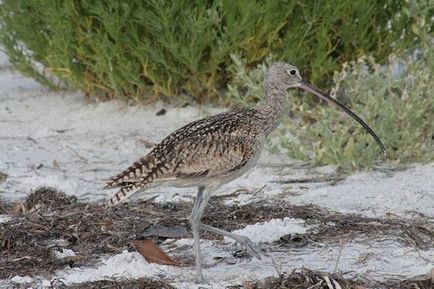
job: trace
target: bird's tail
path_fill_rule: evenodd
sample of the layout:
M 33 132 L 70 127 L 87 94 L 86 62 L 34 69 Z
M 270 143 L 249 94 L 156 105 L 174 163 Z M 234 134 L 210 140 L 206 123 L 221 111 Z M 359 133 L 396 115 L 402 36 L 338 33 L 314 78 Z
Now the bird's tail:
M 109 207 L 110 207 L 114 206 L 138 191 L 142 191 L 152 186 L 152 183 L 143 184 L 137 183 L 133 183 L 123 186 L 113 195 L 109 201 L 108 206 Z
M 104 189 L 120 188 L 110 200 L 108 206 L 113 206 L 125 199 L 136 192 L 145 190 L 153 186 L 156 180 L 164 176 L 169 170 L 165 163 L 157 160 L 153 155 L 149 155 L 144 157 L 119 174 L 113 177 L 108 180 Z

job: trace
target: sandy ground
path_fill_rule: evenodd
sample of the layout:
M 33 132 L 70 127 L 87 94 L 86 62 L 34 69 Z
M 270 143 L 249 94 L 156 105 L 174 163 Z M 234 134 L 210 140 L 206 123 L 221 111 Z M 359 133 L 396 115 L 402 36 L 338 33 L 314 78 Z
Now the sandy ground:
M 119 102 L 96 103 L 86 102 L 81 94 L 73 93 L 61 93 L 48 91 L 33 81 L 11 70 L 4 55 L 0 55 L 0 172 L 7 174 L 7 179 L 0 186 L 0 197 L 5 201 L 21 201 L 31 190 L 42 185 L 54 186 L 82 201 L 105 202 L 113 192 L 100 189 L 104 179 L 117 173 L 150 150 L 148 143 L 156 143 L 173 130 L 193 120 L 222 111 L 216 108 L 187 106 L 183 108 L 164 106 L 167 112 L 160 116 L 155 115 L 164 105 L 160 103 L 150 106 L 127 106 Z M 392 216 L 434 219 L 434 163 L 413 164 L 404 169 L 397 170 L 386 165 L 380 170 L 357 173 L 335 182 L 336 174 L 334 167 L 313 167 L 289 159 L 283 154 L 272 154 L 265 151 L 258 166 L 243 177 L 221 188 L 217 194 L 224 195 L 242 189 L 235 197 L 227 198 L 227 202 L 241 204 L 272 199 L 277 199 L 296 204 L 316 204 L 327 209 L 344 213 L 384 218 Z M 352 240 L 343 246 L 330 246 L 308 247 L 273 253 L 273 257 L 283 272 L 304 266 L 329 272 L 336 270 L 349 271 L 369 278 L 382 279 L 393 277 L 410 277 L 427 273 L 434 265 L 434 248 L 422 250 L 404 246 L 395 240 L 386 238 L 380 241 Z M 176 288 L 198 288 L 191 282 L 194 268 L 177 268 L 147 263 L 138 253 L 126 251 L 118 255 L 104 256 L 98 266 L 59 270 L 49 278 L 40 276 L 16 276 L 10 280 L 0 280 L 0 286 L 10 286 L 11 282 L 45 287 L 49 285 L 50 281 L 60 279 L 66 284 L 79 283 L 114 276 L 134 277 L 168 277 Z M 210 283 L 207 288 L 222 288 L 248 280 L 260 279 L 277 274 L 271 260 L 236 261 L 230 264 L 213 264 L 216 257 L 230 254 L 219 244 L 208 240 L 202 245 L 206 263 L 210 265 L 204 272 Z M 195 194 L 195 189 L 156 188 L 149 193 L 134 197 L 147 198 L 155 197 L 157 202 L 191 201 Z M 255 239 L 258 232 L 273 232 L 277 230 L 280 234 L 265 234 L 274 239 L 292 230 L 303 233 L 303 225 L 296 222 L 281 232 L 283 219 L 261 226 L 247 228 L 242 233 Z M 0 217 L 0 222 L 8 222 L 8 217 Z M 371 256 L 361 263 L 361 256 Z M 270 243 L 270 239 L 256 240 Z

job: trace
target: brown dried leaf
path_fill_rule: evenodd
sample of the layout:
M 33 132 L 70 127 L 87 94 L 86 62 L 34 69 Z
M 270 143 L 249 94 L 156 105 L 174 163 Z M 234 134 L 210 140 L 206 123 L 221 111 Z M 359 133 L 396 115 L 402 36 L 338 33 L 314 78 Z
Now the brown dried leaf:
M 144 257 L 147 262 L 165 265 L 180 266 L 180 264 L 172 259 L 163 251 L 150 239 L 146 238 L 142 240 L 135 240 L 131 242 L 135 249 Z

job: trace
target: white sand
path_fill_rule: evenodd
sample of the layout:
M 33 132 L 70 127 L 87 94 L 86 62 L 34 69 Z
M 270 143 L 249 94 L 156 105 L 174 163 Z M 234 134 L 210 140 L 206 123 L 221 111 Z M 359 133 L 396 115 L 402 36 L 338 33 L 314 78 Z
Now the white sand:
M 117 102 L 97 103 L 87 103 L 81 94 L 49 92 L 31 80 L 11 71 L 4 55 L 0 55 L 0 171 L 9 175 L 7 180 L 0 184 L 0 198 L 11 201 L 22 199 L 35 187 L 45 185 L 56 186 L 68 194 L 77 196 L 81 200 L 100 202 L 107 200 L 113 192 L 101 190 L 103 180 L 125 168 L 149 150 L 140 140 L 156 142 L 175 129 L 193 120 L 222 110 L 208 107 L 194 107 L 178 108 L 165 106 L 167 113 L 161 117 L 154 114 L 163 107 L 160 103 L 147 107 L 137 106 L 131 107 Z M 326 182 L 281 184 L 281 180 L 333 174 L 333 167 L 315 168 L 304 167 L 281 154 L 276 156 L 265 152 L 258 167 L 239 179 L 221 188 L 217 194 L 228 194 L 240 189 L 246 190 L 235 197 L 227 198 L 226 202 L 245 203 L 275 198 L 280 198 L 295 204 L 313 203 L 336 211 L 382 217 L 389 213 L 405 217 L 413 217 L 421 214 L 434 218 L 434 163 L 412 165 L 406 170 L 399 171 L 387 170 L 383 171 L 359 172 L 333 186 Z M 405 247 L 393 240 L 376 241 L 354 240 L 344 244 L 342 248 L 335 246 L 306 247 L 284 250 L 271 254 L 283 271 L 306 267 L 332 272 L 335 266 L 340 270 L 353 272 L 371 278 L 383 279 L 392 276 L 413 276 L 426 273 L 433 266 L 434 249 L 424 251 Z M 118 276 L 134 278 L 144 276 L 155 277 L 166 276 L 179 288 L 198 288 L 191 282 L 194 274 L 194 268 L 177 268 L 147 263 L 138 253 L 125 253 L 105 257 L 97 267 L 66 269 L 57 272 L 53 279 L 59 278 L 67 284 Z M 209 288 L 221 288 L 248 280 L 257 279 L 277 274 L 270 259 L 263 260 L 246 260 L 232 264 L 221 262 L 207 268 L 204 273 L 210 282 Z M 257 242 L 271 241 L 288 232 L 303 233 L 306 229 L 302 224 L 287 219 L 249 226 L 237 233 L 247 234 Z M 195 189 L 156 188 L 147 195 L 135 196 L 147 198 L 158 195 L 157 201 L 162 202 L 189 200 L 195 195 Z M 203 243 L 206 264 L 213 263 L 216 256 L 231 257 L 226 248 L 222 249 L 218 243 L 208 241 Z M 11 280 L 18 283 L 33 283 L 40 286 L 48 286 L 50 281 L 40 277 L 16 276 Z M 0 279 L 0 287 L 10 281 Z M 1 216 L 0 223 L 8 220 Z

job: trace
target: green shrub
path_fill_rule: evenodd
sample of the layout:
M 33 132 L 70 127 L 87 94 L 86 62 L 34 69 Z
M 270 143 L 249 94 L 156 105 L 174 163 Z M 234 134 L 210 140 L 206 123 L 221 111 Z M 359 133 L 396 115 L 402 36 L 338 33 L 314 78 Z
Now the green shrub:
M 372 58 L 362 58 L 358 61 L 350 62 L 340 73 L 336 73 L 334 77 L 335 85 L 332 95 L 345 103 L 366 120 L 383 141 L 388 150 L 388 159 L 397 162 L 430 161 L 434 159 L 434 87 L 432 77 L 433 67 L 422 61 L 412 62 L 411 59 L 400 63 L 406 70 L 403 75 L 395 78 L 392 71 L 396 68 L 397 59 L 392 60 L 395 65 L 377 65 Z M 381 154 L 379 147 L 369 134 L 350 118 L 342 117 L 336 107 L 320 105 L 313 111 L 305 106 L 302 99 L 295 98 L 293 103 L 295 116 L 301 120 L 297 123 L 287 123 L 285 128 L 298 137 L 299 143 L 289 142 L 282 140 L 284 145 L 294 157 L 305 156 L 312 156 L 315 163 L 324 164 L 335 163 L 346 171 L 362 167 L 371 167 Z
M 347 105 L 370 125 L 384 143 L 388 151 L 388 160 L 396 163 L 434 160 L 434 84 L 432 76 L 434 69 L 434 50 L 426 48 L 420 58 L 409 57 L 402 60 L 392 56 L 389 64 L 380 65 L 371 57 L 363 57 L 358 60 L 344 64 L 343 71 L 335 73 L 333 87 L 331 95 Z M 280 146 L 287 150 L 289 156 L 298 159 L 310 160 L 316 164 L 336 164 L 346 172 L 363 167 L 372 167 L 378 157 L 383 157 L 380 148 L 370 135 L 356 122 L 351 118 L 344 116 L 342 112 L 333 105 L 319 104 L 312 105 L 313 101 L 306 101 L 317 97 L 295 90 L 290 90 L 288 98 L 288 110 L 291 117 L 289 121 L 285 121 L 277 133 L 280 138 Z M 229 85 L 228 98 L 244 102 L 262 94 L 262 80 L 270 64 L 261 64 L 255 69 L 247 70 L 240 57 L 234 56 L 234 64 L 231 68 L 236 76 L 236 85 Z
M 43 0 L 3 0 L 0 5 L 0 41 L 16 68 L 48 86 L 78 88 L 91 97 L 106 98 L 120 98 L 138 101 L 152 100 L 158 97 L 174 99 L 186 93 L 198 101 L 217 100 L 223 88 L 236 77 L 228 68 L 232 62 L 230 54 L 238 54 L 244 59 L 248 68 L 254 67 L 272 53 L 278 59 L 285 59 L 303 65 L 304 74 L 317 84 L 346 61 L 353 60 L 365 54 L 372 54 L 381 64 L 392 51 L 398 52 L 414 44 L 418 29 L 406 29 L 417 24 L 411 13 L 410 1 L 379 1 L 375 0 L 359 1 L 325 0 L 317 1 L 247 1 L 235 0 L 205 1 L 109 0 L 105 1 Z M 42 64 L 43 69 L 39 69 L 37 63 Z
M 388 150 L 388 159 L 396 163 L 434 160 L 434 83 L 432 74 L 434 70 L 433 30 L 433 23 L 425 20 L 433 17 L 434 6 L 428 1 L 418 1 L 402 13 L 412 16 L 415 23 L 412 27 L 419 40 L 416 48 L 407 52 L 410 56 L 398 58 L 392 54 L 387 64 L 380 65 L 371 57 L 366 57 L 344 64 L 342 71 L 334 74 L 334 86 L 331 95 L 348 105 L 370 125 L 383 141 Z M 346 171 L 364 167 L 371 167 L 381 154 L 379 147 L 367 132 L 351 119 L 341 117 L 339 111 L 335 107 L 318 105 L 313 107 L 303 99 L 293 97 L 290 104 L 292 114 L 299 121 L 287 123 L 282 132 L 286 133 L 290 132 L 297 137 L 298 142 L 290 142 L 282 138 L 282 145 L 287 148 L 290 155 L 297 158 L 312 159 L 315 163 L 324 164 L 334 163 Z
M 331 95 L 347 105 L 370 125 L 384 143 L 388 151 L 388 160 L 395 163 L 405 163 L 417 161 L 424 162 L 434 160 L 434 83 L 432 74 L 434 70 L 434 51 L 431 47 L 433 39 L 429 36 L 432 28 L 428 25 L 420 22 L 418 24 L 420 41 L 417 48 L 406 53 L 412 56 L 398 58 L 392 55 L 387 64 L 378 64 L 373 57 L 364 56 L 355 61 L 344 63 L 342 71 L 334 73 Z M 370 135 L 354 120 L 345 116 L 335 106 L 322 104 L 312 101 L 317 97 L 295 90 L 290 90 L 288 98 L 288 110 L 291 118 L 282 125 L 277 133 L 280 138 L 280 146 L 287 150 L 290 157 L 307 160 L 317 164 L 337 164 L 344 172 L 364 167 L 372 167 L 382 154 L 380 148 Z M 262 80 L 272 61 L 269 60 L 253 69 L 248 69 L 244 60 L 238 55 L 232 55 L 233 63 L 229 68 L 235 76 L 226 93 L 226 98 L 242 102 L 253 102 L 262 95 Z

